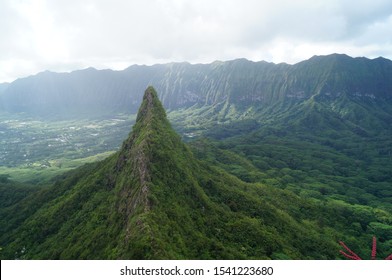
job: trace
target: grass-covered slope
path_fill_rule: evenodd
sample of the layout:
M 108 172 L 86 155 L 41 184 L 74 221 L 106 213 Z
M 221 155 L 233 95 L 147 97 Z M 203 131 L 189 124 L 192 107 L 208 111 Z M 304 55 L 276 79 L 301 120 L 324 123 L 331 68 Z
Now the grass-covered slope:
M 384 257 L 392 251 L 392 222 L 391 218 L 392 208 L 392 166 L 391 147 L 392 131 L 391 127 L 392 111 L 389 102 L 382 103 L 372 99 L 363 99 L 359 96 L 351 96 L 345 92 L 337 97 L 319 94 L 271 117 L 245 122 L 231 123 L 216 127 L 205 134 L 214 140 L 192 142 L 197 157 L 219 166 L 242 180 L 253 183 L 260 183 L 290 191 L 305 199 L 326 207 L 325 214 L 321 220 L 323 224 L 337 223 L 332 228 L 338 229 L 354 244 L 363 244 L 374 235 L 379 239 L 379 249 L 384 251 Z M 336 215 L 329 216 L 328 211 L 334 211 Z M 370 256 L 364 252 L 363 256 Z
M 330 203 L 297 195 L 288 189 L 283 190 L 266 183 L 247 183 L 231 169 L 236 162 L 240 168 L 248 168 L 256 177 L 261 173 L 252 161 L 232 152 L 224 151 L 204 143 L 195 148 L 198 160 L 190 149 L 173 130 L 154 89 L 150 86 L 145 92 L 134 127 L 119 152 L 98 163 L 86 165 L 62 176 L 55 184 L 25 197 L 21 197 L 16 204 L 4 206 L 1 210 L 0 246 L 1 258 L 52 259 L 261 259 L 338 259 L 338 240 L 352 241 L 354 251 L 367 253 L 369 233 L 351 231 L 354 221 L 345 218 L 353 212 L 346 204 L 339 202 Z M 391 214 L 386 211 L 373 212 L 361 209 L 362 213 L 384 228 L 390 224 Z M 381 243 L 380 253 L 390 248 Z M 211 155 L 215 160 L 203 157 Z

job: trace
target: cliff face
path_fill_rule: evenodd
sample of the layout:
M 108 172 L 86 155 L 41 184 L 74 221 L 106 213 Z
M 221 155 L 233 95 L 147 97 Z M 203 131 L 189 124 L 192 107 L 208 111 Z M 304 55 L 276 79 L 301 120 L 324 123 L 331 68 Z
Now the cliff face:
M 122 71 L 96 70 L 91 68 L 66 74 L 46 72 L 26 78 L 17 80 L 6 87 L 0 97 L 1 107 L 10 112 L 26 112 L 33 115 L 66 117 L 85 116 L 99 116 L 122 112 L 122 113 L 137 112 L 139 100 L 144 89 L 150 84 L 154 84 L 160 94 L 163 105 L 170 110 L 189 108 L 196 105 L 200 107 L 221 104 L 234 105 L 238 108 L 242 106 L 255 106 L 263 109 L 277 105 L 298 103 L 320 94 L 332 100 L 346 93 L 352 98 L 384 102 L 391 102 L 392 82 L 390 78 L 392 74 L 392 62 L 382 58 L 372 60 L 364 58 L 354 58 L 337 54 L 328 56 L 315 57 L 294 65 L 248 61 L 244 59 L 206 64 L 175 63 L 150 66 L 132 66 Z

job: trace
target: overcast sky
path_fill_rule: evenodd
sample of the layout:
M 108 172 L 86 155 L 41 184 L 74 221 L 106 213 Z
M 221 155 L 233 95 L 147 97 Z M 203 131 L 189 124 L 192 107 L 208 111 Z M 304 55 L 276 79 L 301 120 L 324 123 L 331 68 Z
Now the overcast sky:
M 133 64 L 153 64 L 158 63 L 188 61 L 192 63 L 207 63 L 217 60 L 228 60 L 238 58 L 260 61 L 295 63 L 313 56 L 334 53 L 345 53 L 351 56 L 365 56 L 371 58 L 381 56 L 392 59 L 392 0 L 172 0 L 0 0 L 0 82 L 10 81 L 45 70 L 61 72 L 91 67 L 100 68 L 123 69 Z

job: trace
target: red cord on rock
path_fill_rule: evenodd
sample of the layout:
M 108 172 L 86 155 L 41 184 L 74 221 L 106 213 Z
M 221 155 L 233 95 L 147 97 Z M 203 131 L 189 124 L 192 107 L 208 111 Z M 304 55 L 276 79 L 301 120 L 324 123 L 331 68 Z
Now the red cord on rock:
M 339 240 L 339 244 L 348 252 L 345 252 L 342 250 L 339 251 L 342 255 L 349 259 L 356 260 L 362 260 L 359 256 L 350 249 L 344 242 L 340 241 Z M 372 260 L 376 260 L 377 246 L 377 240 L 375 236 L 373 236 L 372 245 L 372 249 L 371 258 Z M 385 260 L 392 260 L 392 254 L 385 258 Z
M 348 252 L 348 254 L 345 252 L 341 250 L 340 249 L 340 253 L 346 257 L 347 258 L 355 260 L 361 260 L 361 258 L 349 248 L 346 245 L 343 241 L 339 241 L 340 245 Z
M 371 258 L 373 259 L 371 260 L 375 260 L 376 258 L 376 249 L 377 245 L 376 244 L 377 240 L 375 236 L 373 236 L 372 252 Z

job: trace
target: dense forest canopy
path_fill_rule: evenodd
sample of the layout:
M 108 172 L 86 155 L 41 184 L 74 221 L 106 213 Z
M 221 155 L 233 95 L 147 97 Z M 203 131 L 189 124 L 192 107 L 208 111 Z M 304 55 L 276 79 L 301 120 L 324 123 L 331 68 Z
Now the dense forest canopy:
M 293 65 L 238 60 L 201 65 L 175 64 L 148 66 L 134 66 L 119 72 L 89 69 L 68 74 L 44 73 L 11 83 L 1 90 L 1 126 L 4 138 L 0 159 L 8 164 L 0 178 L 0 253 L 2 258 L 63 259 L 340 259 L 338 240 L 342 240 L 361 257 L 371 256 L 372 237 L 377 236 L 378 258 L 386 258 L 392 250 L 392 62 L 385 59 L 350 58 L 344 55 L 318 57 Z M 64 115 L 60 105 L 63 101 L 74 109 Z M 117 115 L 112 112 L 132 114 L 137 112 L 137 116 Z M 53 137 L 44 139 L 49 128 Z M 21 152 L 9 153 L 12 148 Z

